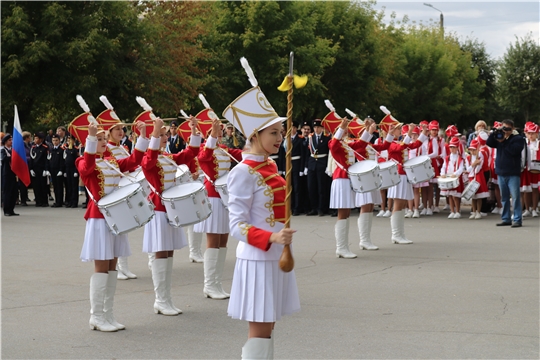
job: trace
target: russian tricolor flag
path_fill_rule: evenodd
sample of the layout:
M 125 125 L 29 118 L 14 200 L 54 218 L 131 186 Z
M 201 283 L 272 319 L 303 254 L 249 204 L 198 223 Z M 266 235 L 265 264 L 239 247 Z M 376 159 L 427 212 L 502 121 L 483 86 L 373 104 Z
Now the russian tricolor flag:
M 15 113 L 13 134 L 12 153 L 12 160 L 11 164 L 12 170 L 27 187 L 29 186 L 31 181 L 30 176 L 29 170 L 26 158 L 26 153 L 24 143 L 22 136 L 22 132 L 18 114 L 17 107 L 15 104 Z

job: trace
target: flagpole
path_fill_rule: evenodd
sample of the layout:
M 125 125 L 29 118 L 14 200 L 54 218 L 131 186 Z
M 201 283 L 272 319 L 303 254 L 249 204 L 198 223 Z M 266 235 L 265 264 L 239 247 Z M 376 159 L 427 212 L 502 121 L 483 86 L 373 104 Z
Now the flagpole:
M 289 86 L 287 98 L 287 121 L 286 142 L 287 146 L 286 157 L 286 189 L 285 210 L 286 208 L 285 217 L 285 228 L 290 228 L 291 208 L 291 203 L 290 199 L 292 191 L 292 139 L 291 141 L 292 127 L 293 101 L 293 66 L 294 54 L 291 50 L 290 56 L 288 80 Z M 284 246 L 282 254 L 279 261 L 279 265 L 282 271 L 289 272 L 294 268 L 294 259 L 291 252 L 289 243 Z

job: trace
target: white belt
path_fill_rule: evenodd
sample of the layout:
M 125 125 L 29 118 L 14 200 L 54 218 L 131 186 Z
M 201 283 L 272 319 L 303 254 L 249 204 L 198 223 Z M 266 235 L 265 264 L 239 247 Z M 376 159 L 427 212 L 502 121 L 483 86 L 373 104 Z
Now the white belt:
M 311 157 L 316 158 L 323 158 L 329 155 L 327 154 L 311 154 Z
M 298 160 L 302 157 L 300 156 L 295 156 L 291 157 L 291 160 Z
M 280 157 L 277 155 L 272 155 L 270 156 L 269 157 L 269 158 L 273 159 L 277 159 Z

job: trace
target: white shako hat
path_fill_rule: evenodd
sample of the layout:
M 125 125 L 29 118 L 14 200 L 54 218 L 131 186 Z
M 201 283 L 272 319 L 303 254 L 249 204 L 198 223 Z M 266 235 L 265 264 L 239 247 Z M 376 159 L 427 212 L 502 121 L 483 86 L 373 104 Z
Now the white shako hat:
M 258 87 L 258 83 L 248 62 L 243 56 L 240 60 L 248 76 L 250 82 L 253 87 L 241 95 L 225 108 L 223 116 L 248 139 L 255 133 L 268 127 L 276 123 L 285 121 L 287 117 L 280 117 L 268 101 L 262 90 Z

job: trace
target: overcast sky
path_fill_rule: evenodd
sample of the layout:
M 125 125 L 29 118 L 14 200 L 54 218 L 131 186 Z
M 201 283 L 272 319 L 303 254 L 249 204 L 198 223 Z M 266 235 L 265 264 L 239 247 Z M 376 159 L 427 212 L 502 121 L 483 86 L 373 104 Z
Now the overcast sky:
M 540 36 L 540 2 L 536 0 L 531 0 L 520 2 L 485 1 L 469 2 L 447 0 L 443 1 L 428 0 L 424 2 L 432 5 L 443 13 L 445 31 L 455 32 L 462 40 L 468 37 L 476 38 L 485 44 L 487 52 L 495 59 L 503 56 L 510 43 L 515 43 L 516 37 L 523 38 L 531 31 L 538 45 Z M 440 12 L 430 7 L 423 5 L 423 1 L 419 2 L 403 1 L 396 0 L 391 2 L 385 1 L 378 2 L 375 8 L 380 11 L 385 6 L 385 21 L 390 22 L 390 13 L 395 12 L 397 16 L 396 18 L 401 20 L 406 14 L 411 21 L 429 23 L 430 19 L 438 24 L 440 19 Z

